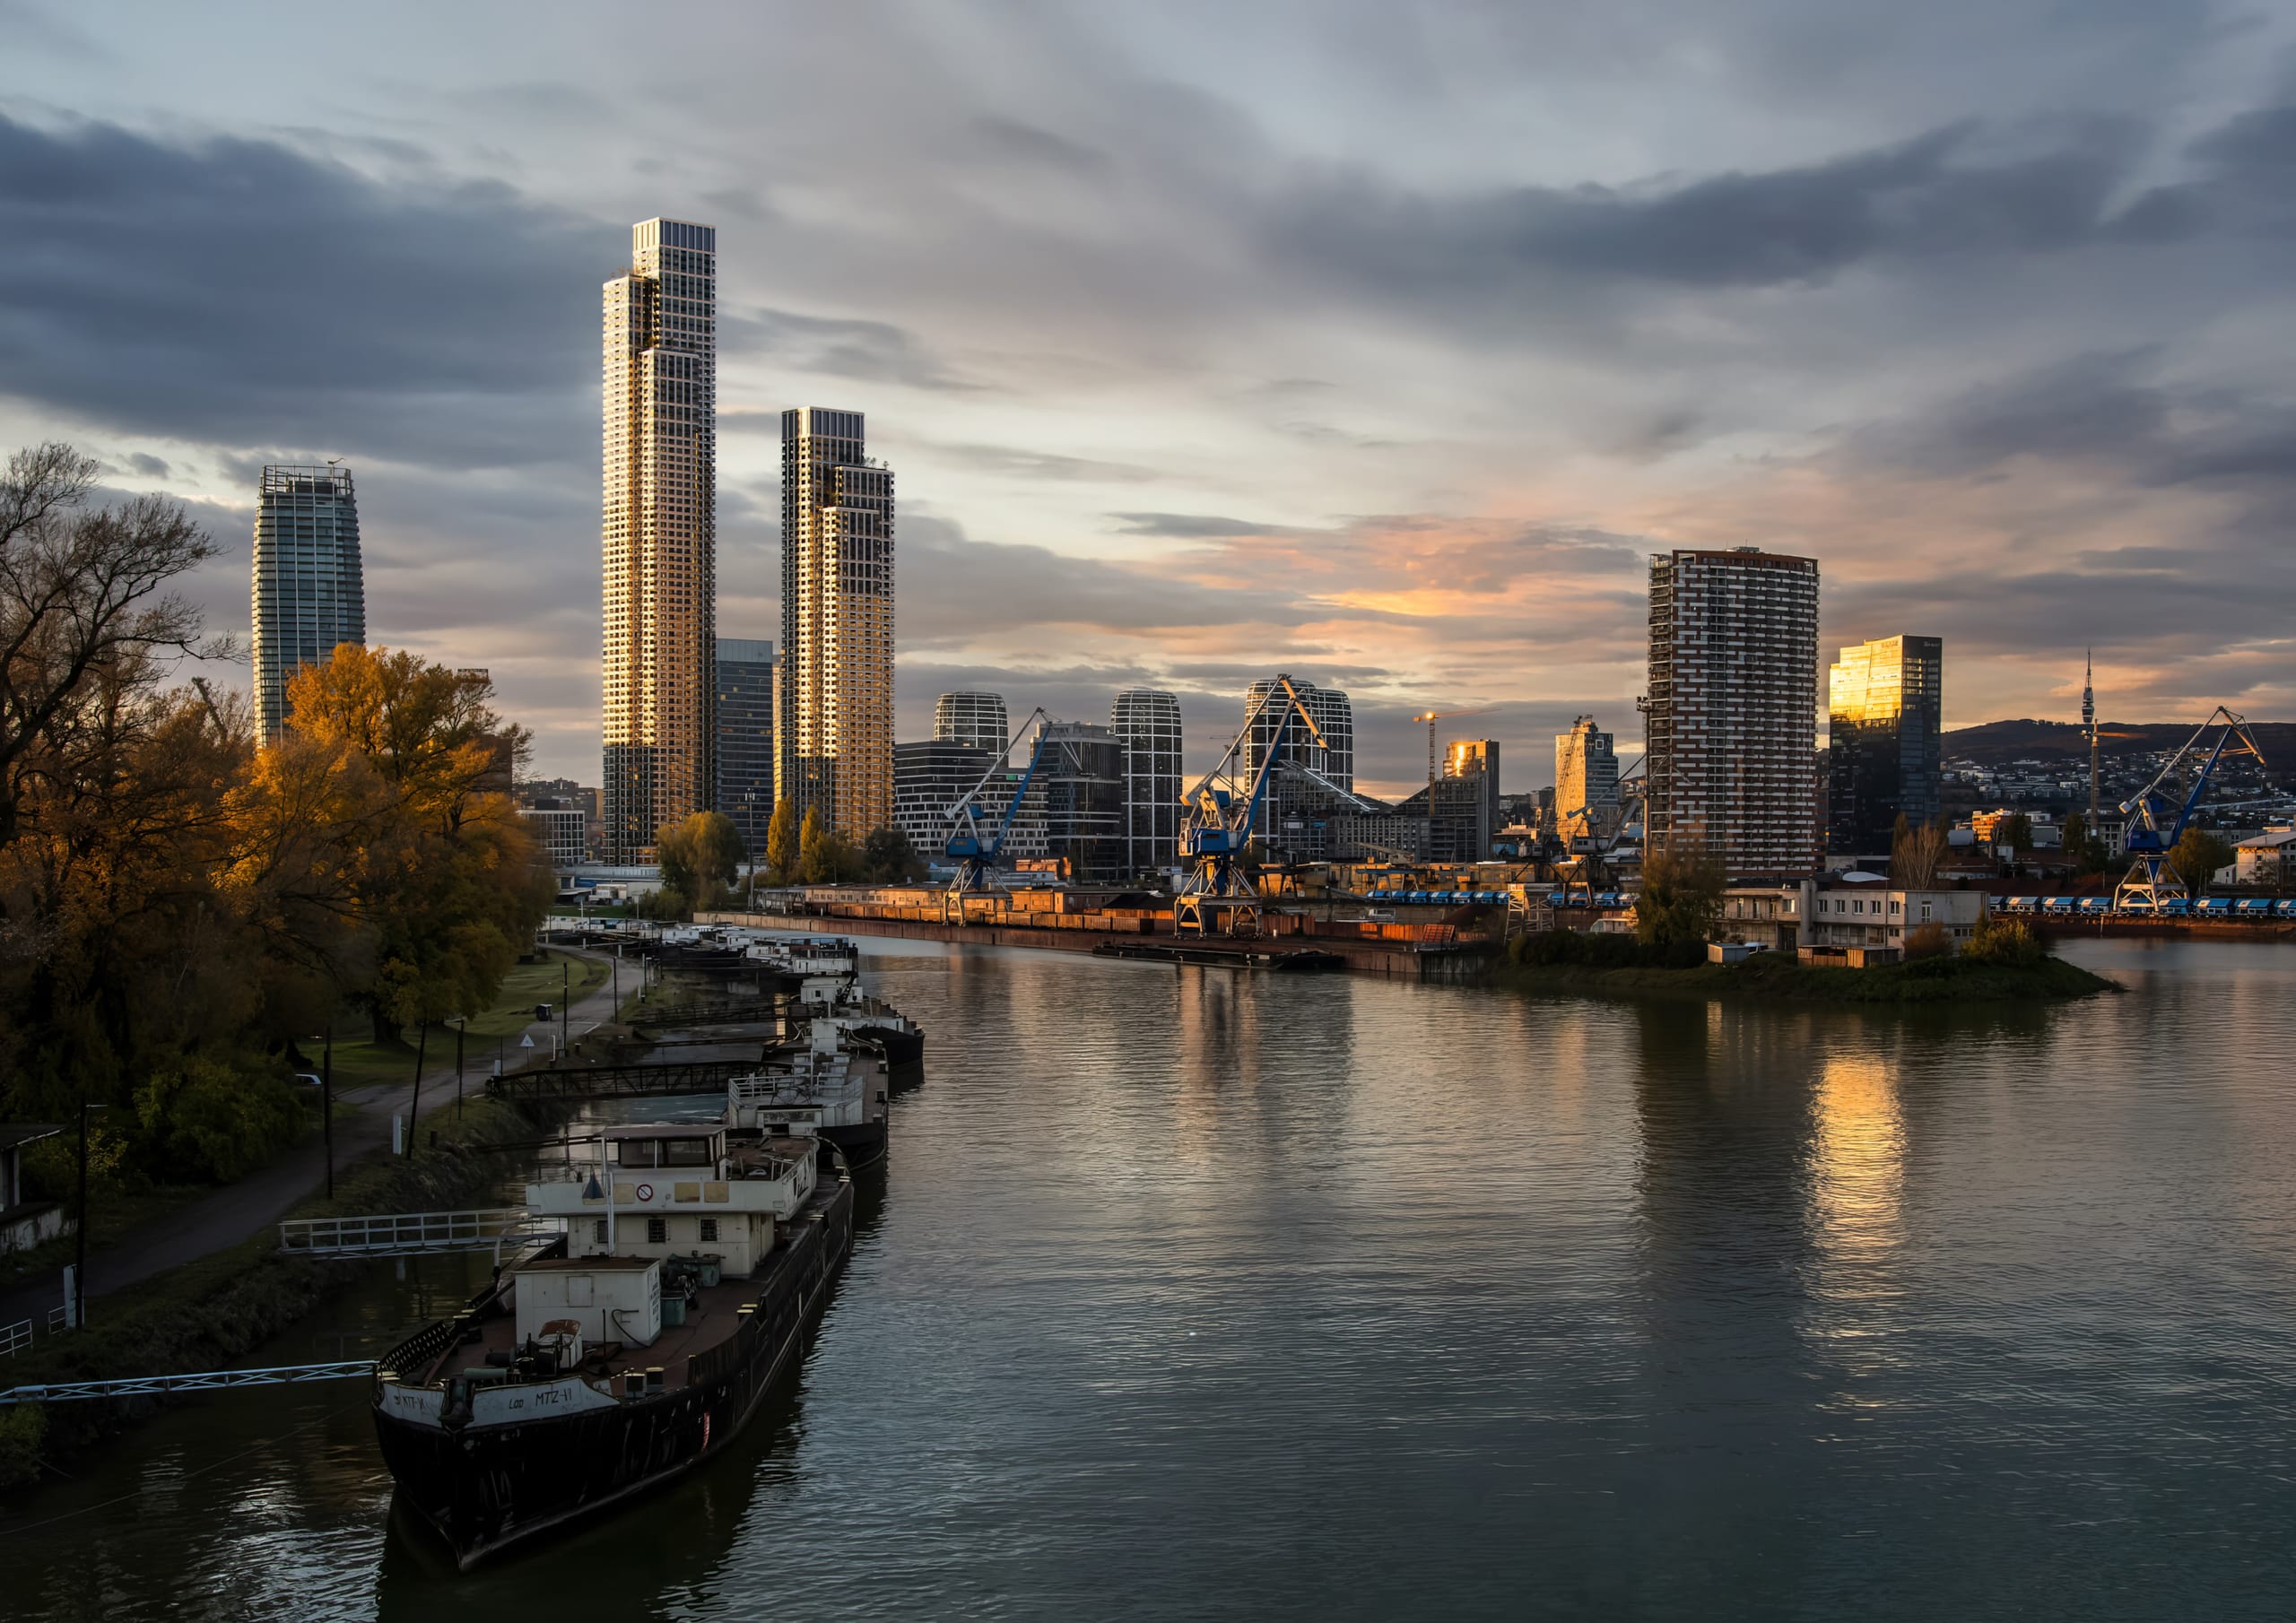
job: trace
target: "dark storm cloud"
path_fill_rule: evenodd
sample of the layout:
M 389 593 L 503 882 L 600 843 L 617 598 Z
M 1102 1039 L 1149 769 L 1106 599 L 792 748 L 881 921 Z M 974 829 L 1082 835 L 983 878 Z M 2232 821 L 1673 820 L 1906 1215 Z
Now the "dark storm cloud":
M 817 317 L 761 307 L 750 315 L 721 314 L 718 336 L 722 352 L 730 356 L 756 354 L 794 369 L 867 382 L 891 383 L 929 391 L 973 392 L 985 386 L 955 375 L 909 331 L 885 322 Z
M 491 184 L 387 185 L 272 142 L 224 137 L 177 145 L 97 122 L 46 129 L 0 117 L 0 388 L 29 404 L 116 429 L 215 444 L 317 440 L 332 449 L 459 467 L 594 458 L 596 285 L 613 271 L 618 232 Z
M 959 445 L 937 447 L 981 469 L 1031 479 L 1105 482 L 1146 482 L 1160 477 L 1153 470 L 1134 464 L 994 446 Z
M 1251 206 L 1264 210 L 1269 255 L 1296 271 L 1389 301 L 1482 299 L 1578 281 L 1622 298 L 1635 286 L 1713 291 L 1822 284 L 1862 265 L 1911 270 L 1942 260 L 2056 254 L 2296 230 L 2296 107 L 2274 106 L 2240 113 L 2183 150 L 2181 178 L 2127 199 L 2127 189 L 2154 143 L 2145 122 L 2132 117 L 2060 117 L 2004 128 L 1966 120 L 1908 139 L 1806 165 L 1653 181 L 1639 187 L 1512 187 L 1450 194 L 1405 187 L 1361 170 L 1297 174 Z
M 1109 515 L 1121 524 L 1120 534 L 1178 539 L 1220 539 L 1238 537 L 1292 535 L 1302 533 L 1298 529 L 1215 516 L 1144 512 L 1121 512 Z
M 1857 431 L 1847 443 L 1866 459 L 1931 477 L 1961 478 L 1982 474 L 2018 458 L 2109 467 L 2119 478 L 2139 486 L 2201 485 L 2267 492 L 2279 486 L 2296 499 L 2296 395 L 2274 395 L 2220 383 L 2199 386 L 2161 380 L 2164 353 L 2151 348 L 2086 355 L 1977 386 L 1909 419 Z
M 903 643 L 961 642 L 995 629 L 1057 625 L 1082 626 L 1137 636 L 1178 629 L 1249 624 L 1297 625 L 1314 615 L 1289 591 L 1248 586 L 1216 589 L 1161 571 L 1127 568 L 1041 547 L 973 541 L 956 525 L 921 514 L 903 516 L 900 535 L 901 604 L 900 634 Z

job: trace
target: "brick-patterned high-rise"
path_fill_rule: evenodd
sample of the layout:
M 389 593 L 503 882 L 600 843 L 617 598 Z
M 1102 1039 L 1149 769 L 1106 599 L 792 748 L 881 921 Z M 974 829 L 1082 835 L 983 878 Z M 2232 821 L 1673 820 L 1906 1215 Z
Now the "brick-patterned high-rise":
M 1695 844 L 1718 857 L 1731 878 L 1807 873 L 1820 860 L 1815 754 L 1819 577 L 1815 560 L 1766 553 L 1748 547 L 1722 551 L 1679 550 L 1650 559 L 1648 716 L 1648 837 L 1654 847 Z

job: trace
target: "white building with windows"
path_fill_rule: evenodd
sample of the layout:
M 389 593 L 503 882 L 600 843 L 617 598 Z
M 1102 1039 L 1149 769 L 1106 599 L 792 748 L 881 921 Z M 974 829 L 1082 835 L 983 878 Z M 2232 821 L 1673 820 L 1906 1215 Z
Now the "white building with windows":
M 1956 950 L 1969 941 L 1987 914 L 1988 893 L 1976 890 L 1896 890 L 1883 877 L 1846 872 L 1801 881 L 1796 943 L 1800 947 L 1903 950 L 1908 936 L 1927 924 L 1938 924 Z

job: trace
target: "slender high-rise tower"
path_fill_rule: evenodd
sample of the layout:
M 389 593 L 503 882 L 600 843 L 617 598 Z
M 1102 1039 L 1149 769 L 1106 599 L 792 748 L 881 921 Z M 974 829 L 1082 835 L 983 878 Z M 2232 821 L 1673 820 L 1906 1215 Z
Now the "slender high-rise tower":
M 1125 752 L 1125 803 L 1126 808 L 1125 876 L 1132 877 L 1176 864 L 1181 810 L 1183 727 L 1178 700 L 1173 693 L 1159 690 L 1135 689 L 1118 692 L 1112 704 L 1110 725 Z
M 777 697 L 777 799 L 792 802 L 797 817 L 816 810 L 829 828 L 856 842 L 893 820 L 894 496 L 892 472 L 866 456 L 864 414 L 823 407 L 785 410 L 782 421 L 782 677 Z
M 1819 861 L 1815 728 L 1820 575 L 1814 560 L 1768 553 L 1750 545 L 1724 551 L 1687 549 L 1653 556 L 1650 562 L 1648 682 L 1646 718 L 1648 844 L 1659 849 L 1685 846 L 1718 858 L 1729 876 L 1793 876 L 1809 872 Z
M 2100 735 L 2096 722 L 2093 695 L 2093 650 L 2090 649 L 2085 655 L 2082 719 L 2083 733 L 2091 751 L 2091 787 L 2088 833 L 2094 838 L 2100 816 Z
M 632 227 L 632 268 L 604 285 L 603 705 L 604 775 L 603 841 L 606 861 L 628 864 L 650 860 L 657 829 L 712 806 L 715 791 L 715 232 L 712 227 L 658 218 Z
M 288 716 L 285 686 L 297 667 L 326 660 L 339 643 L 365 643 L 361 555 L 354 491 L 350 469 L 333 463 L 323 466 L 268 466 L 263 472 L 254 538 L 252 581 L 252 655 L 259 742 L 267 744 L 279 738 Z

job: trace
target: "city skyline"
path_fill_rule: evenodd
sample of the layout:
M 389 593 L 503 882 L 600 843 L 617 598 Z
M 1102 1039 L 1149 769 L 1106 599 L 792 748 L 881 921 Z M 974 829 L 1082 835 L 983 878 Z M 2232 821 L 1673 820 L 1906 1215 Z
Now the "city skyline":
M 2221 699 L 2256 716 L 2296 715 L 2280 627 L 2296 594 L 2274 542 L 2285 392 L 2266 365 L 2280 307 L 2271 170 L 2287 18 L 2240 34 L 2216 8 L 2052 19 L 2017 5 L 1987 13 L 1978 74 L 1944 74 L 1932 22 L 1876 7 L 1838 10 L 1822 46 L 1762 29 L 1713 53 L 1721 24 L 1689 10 L 1649 27 L 1604 18 L 1534 50 L 1505 19 L 1442 6 L 1314 30 L 1283 7 L 1248 8 L 1232 53 L 1194 60 L 1177 24 L 1076 15 L 1057 29 L 987 18 L 979 42 L 1001 65 L 948 64 L 927 22 L 829 18 L 786 51 L 738 12 L 704 14 L 700 124 L 651 110 L 604 39 L 571 38 L 499 96 L 488 65 L 532 30 L 515 13 L 469 19 L 469 63 L 438 64 L 370 19 L 344 23 L 349 78 L 300 87 L 281 36 L 217 40 L 161 10 L 93 50 L 65 11 L 15 7 L 13 73 L 0 67 L 0 169 L 74 178 L 70 197 L 4 187 L 19 322 L 0 337 L 0 427 L 84 438 L 122 488 L 182 494 L 220 537 L 248 533 L 254 469 L 342 454 L 361 468 L 371 638 L 497 672 L 508 708 L 537 729 L 537 770 L 588 777 L 598 737 L 596 598 L 563 562 L 596 458 L 587 347 L 602 239 L 654 212 L 717 220 L 740 265 L 725 286 L 720 612 L 763 629 L 778 620 L 774 418 L 788 402 L 831 399 L 876 416 L 879 450 L 909 482 L 897 736 L 920 738 L 934 694 L 967 686 L 1043 694 L 1055 713 L 1092 716 L 1128 686 L 1175 692 L 1197 759 L 1234 687 L 1272 669 L 1315 668 L 1354 699 L 1366 787 L 1397 794 L 1419 777 L 1411 713 L 1475 707 L 1526 767 L 1577 714 L 1599 716 L 1630 753 L 1641 560 L 1674 547 L 1752 543 L 1822 560 L 1827 644 L 1843 647 L 1917 623 L 1952 640 L 1958 678 L 1944 723 L 2078 714 L 2081 649 L 2093 641 L 2109 714 L 2169 722 Z M 213 618 L 236 620 L 243 577 L 218 563 L 192 584 Z M 840 100 L 873 113 L 865 140 L 811 130 Z M 833 153 L 839 182 L 883 212 L 836 206 L 808 167 Z M 687 165 L 673 187 L 646 167 L 672 137 Z M 1631 62 L 1639 95 L 1586 102 Z

